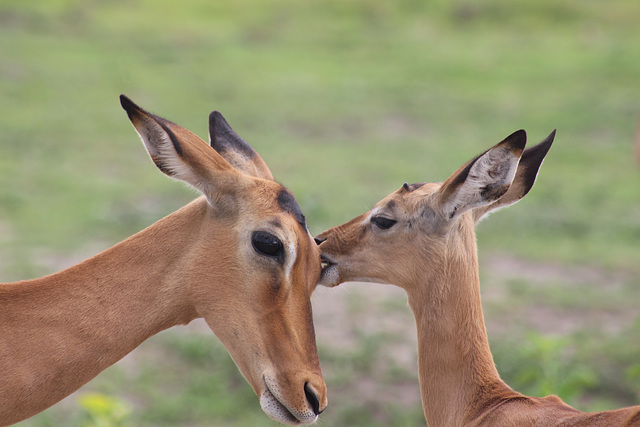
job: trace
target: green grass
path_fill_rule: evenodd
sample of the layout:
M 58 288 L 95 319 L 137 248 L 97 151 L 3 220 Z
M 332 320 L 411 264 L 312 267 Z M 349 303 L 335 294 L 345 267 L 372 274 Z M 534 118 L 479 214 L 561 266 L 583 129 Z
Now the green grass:
M 207 114 L 216 108 L 262 154 L 277 178 L 296 194 L 314 234 L 358 215 L 404 182 L 440 181 L 472 157 L 518 129 L 525 128 L 533 144 L 557 127 L 557 138 L 531 193 L 520 203 L 485 220 L 477 230 L 481 255 L 508 255 L 533 262 L 622 273 L 624 285 L 604 292 L 595 281 L 584 286 L 560 280 L 544 286 L 525 278 L 517 285 L 483 283 L 483 289 L 507 295 L 505 301 L 490 300 L 487 319 L 498 366 L 510 383 L 536 392 L 559 387 L 584 409 L 638 402 L 637 329 L 634 325 L 640 273 L 640 170 L 632 155 L 640 103 L 640 40 L 637 29 L 640 3 L 628 1 L 565 0 L 485 1 L 386 2 L 369 0 L 312 2 L 242 0 L 232 2 L 145 0 L 128 1 L 6 0 L 0 4 L 0 269 L 4 281 L 40 276 L 70 265 L 129 236 L 188 202 L 195 194 L 164 178 L 149 160 L 116 98 L 123 92 L 142 106 L 206 137 Z M 88 386 L 131 403 L 133 425 L 207 425 L 212 417 L 220 425 L 250 425 L 265 421 L 256 399 L 222 349 L 201 348 L 178 330 L 147 345 L 160 355 L 134 372 L 134 386 L 117 366 Z M 323 366 L 334 386 L 326 425 L 421 425 L 420 409 L 387 402 L 385 380 L 408 382 L 397 365 L 379 375 L 379 400 L 359 401 L 348 380 L 330 374 L 334 368 L 361 383 L 378 356 L 384 358 L 389 336 L 358 329 L 353 350 L 341 351 L 321 341 Z M 539 307 L 575 314 L 623 311 L 616 334 L 609 338 L 590 323 L 545 345 L 549 331 L 538 331 L 524 319 L 502 332 L 492 332 L 492 321 L 517 319 L 516 307 L 533 316 Z M 560 372 L 584 365 L 596 376 L 596 385 L 560 379 L 546 387 L 541 371 L 519 372 L 518 367 L 534 360 L 556 360 L 554 351 L 563 356 Z M 55 417 L 66 416 L 65 426 L 83 423 L 82 409 L 75 404 L 53 409 L 22 425 L 61 425 Z M 391 304 L 369 308 L 385 316 L 406 306 Z M 508 349 L 501 342 L 522 348 L 509 363 Z M 522 342 L 529 336 L 540 336 L 529 351 Z M 174 370 L 163 385 L 156 372 Z M 519 382 L 519 378 L 542 378 L 538 383 Z M 605 398 L 609 382 L 618 386 Z M 205 377 L 212 364 L 221 370 Z M 594 388 L 606 390 L 594 398 Z

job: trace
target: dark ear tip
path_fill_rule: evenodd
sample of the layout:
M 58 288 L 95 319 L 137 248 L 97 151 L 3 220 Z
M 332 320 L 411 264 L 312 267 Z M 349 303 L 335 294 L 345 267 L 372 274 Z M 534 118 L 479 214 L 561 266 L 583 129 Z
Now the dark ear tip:
M 556 130 L 554 130 L 547 138 L 538 144 L 526 150 L 523 154 L 521 162 L 523 164 L 528 164 L 523 169 L 525 172 L 525 178 L 527 183 L 527 188 L 522 197 L 526 195 L 535 182 L 539 168 L 550 149 L 556 134 Z
M 218 111 L 212 111 L 209 116 L 209 121 L 212 122 L 216 121 L 219 118 L 223 118 L 222 114 Z
M 130 116 L 133 112 L 141 110 L 141 108 L 133 102 L 133 101 L 123 94 L 121 94 L 119 98 L 122 107 Z
M 522 149 L 524 148 L 526 144 L 527 136 L 526 132 L 524 129 L 520 129 L 509 136 L 508 139 L 512 140 L 515 145 Z
M 128 97 L 123 94 L 122 93 L 119 97 L 122 108 L 126 110 L 130 109 L 133 103 Z
M 553 141 L 556 137 L 556 130 L 558 129 L 554 129 L 549 135 L 549 136 L 544 139 L 539 145 L 545 148 L 544 152 L 546 153 L 551 148 L 551 144 L 553 144 Z
M 209 116 L 209 127 L 210 133 L 221 133 L 230 131 L 230 126 L 222 114 L 218 111 L 212 111 Z
M 519 156 L 521 152 L 525 149 L 527 138 L 526 132 L 522 129 L 514 132 L 508 136 L 501 142 L 497 145 L 507 147 L 517 155 Z

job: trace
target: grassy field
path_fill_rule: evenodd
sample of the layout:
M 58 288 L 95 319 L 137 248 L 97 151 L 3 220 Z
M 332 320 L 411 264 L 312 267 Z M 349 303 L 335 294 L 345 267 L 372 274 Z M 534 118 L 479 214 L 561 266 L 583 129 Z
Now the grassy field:
M 483 221 L 478 231 L 484 306 L 492 349 L 500 373 L 516 390 L 538 395 L 555 393 L 584 411 L 640 403 L 640 165 L 634 161 L 633 147 L 640 109 L 640 3 L 627 0 L 571 0 L 387 2 L 370 0 L 307 2 L 120 0 L 3 0 L 0 6 L 0 276 L 3 281 L 35 277 L 65 268 L 131 235 L 191 200 L 195 194 L 164 177 L 152 164 L 117 100 L 121 92 L 148 109 L 206 137 L 208 113 L 219 109 L 235 129 L 261 153 L 277 178 L 296 194 L 314 234 L 354 217 L 404 182 L 441 181 L 464 162 L 522 127 L 534 144 L 557 128 L 558 134 L 533 190 L 522 202 Z M 19 425 L 23 427 L 121 425 L 149 426 L 272 425 L 260 411 L 258 401 L 214 336 L 199 323 L 158 335 L 63 403 Z M 329 388 L 330 407 L 322 417 L 326 426 L 424 425 L 417 384 L 414 327 L 403 293 L 386 286 L 347 285 L 336 290 L 321 289 L 313 298 L 321 360 Z

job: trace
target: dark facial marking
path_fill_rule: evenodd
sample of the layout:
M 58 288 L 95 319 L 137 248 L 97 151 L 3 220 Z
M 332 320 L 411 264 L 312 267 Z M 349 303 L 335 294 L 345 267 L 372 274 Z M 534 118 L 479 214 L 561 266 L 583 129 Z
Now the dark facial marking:
M 278 204 L 282 210 L 286 212 L 291 213 L 302 226 L 302 227 L 306 229 L 306 221 L 304 216 L 296 200 L 292 194 L 287 190 L 283 188 L 280 192 L 277 198 Z
M 270 296 L 272 300 L 276 298 L 278 295 L 282 287 L 282 283 L 281 279 L 278 274 L 274 271 L 271 271 L 270 278 L 268 281 L 268 288 Z
M 271 218 L 269 222 L 273 227 L 278 228 L 282 227 L 282 223 L 280 219 L 278 218 Z

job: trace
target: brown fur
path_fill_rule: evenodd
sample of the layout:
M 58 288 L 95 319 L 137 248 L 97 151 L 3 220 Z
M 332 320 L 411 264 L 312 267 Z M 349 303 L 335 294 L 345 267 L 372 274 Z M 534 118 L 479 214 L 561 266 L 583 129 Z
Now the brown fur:
M 640 426 L 640 406 L 596 413 L 582 413 L 565 404 L 556 395 L 540 398 L 525 396 L 513 390 L 500 379 L 490 352 L 482 312 L 474 227 L 476 222 L 491 210 L 514 203 L 526 194 L 534 183 L 539 167 L 553 140 L 554 132 L 548 139 L 523 153 L 521 146 L 512 146 L 510 141 L 521 139 L 511 137 L 489 151 L 485 168 L 476 171 L 475 184 L 467 179 L 473 163 L 480 160 L 484 155 L 463 166 L 443 184 L 427 184 L 421 187 L 403 187 L 377 203 L 372 211 L 317 236 L 326 265 L 319 285 L 334 286 L 345 281 L 369 281 L 394 284 L 405 289 L 417 324 L 420 387 L 425 417 L 430 427 L 457 426 Z M 512 155 L 522 158 L 504 196 L 481 190 L 504 180 L 514 160 Z M 372 215 L 382 215 L 398 222 L 387 230 L 378 229 L 370 220 Z M 442 208 L 451 200 L 456 199 L 456 209 L 447 211 Z M 491 157 L 501 160 L 505 164 L 492 164 Z M 499 151 L 501 145 L 514 149 Z
M 309 295 L 320 273 L 319 251 L 312 238 L 296 217 L 279 206 L 278 197 L 285 188 L 272 180 L 264 162 L 246 168 L 253 171 L 253 177 L 230 166 L 213 148 L 190 132 L 144 111 L 125 98 L 123 105 L 154 159 L 161 158 L 160 169 L 180 177 L 200 189 L 205 195 L 139 233 L 88 260 L 58 273 L 41 278 L 0 285 L 0 425 L 13 424 L 49 407 L 77 389 L 159 331 L 203 317 L 225 346 L 270 416 L 289 424 L 312 423 L 326 406 L 326 388 L 318 361 Z M 252 247 L 251 236 L 254 230 L 266 231 L 278 237 L 285 248 L 284 265 L 259 253 Z M 169 138 L 162 137 L 168 128 L 173 135 Z

